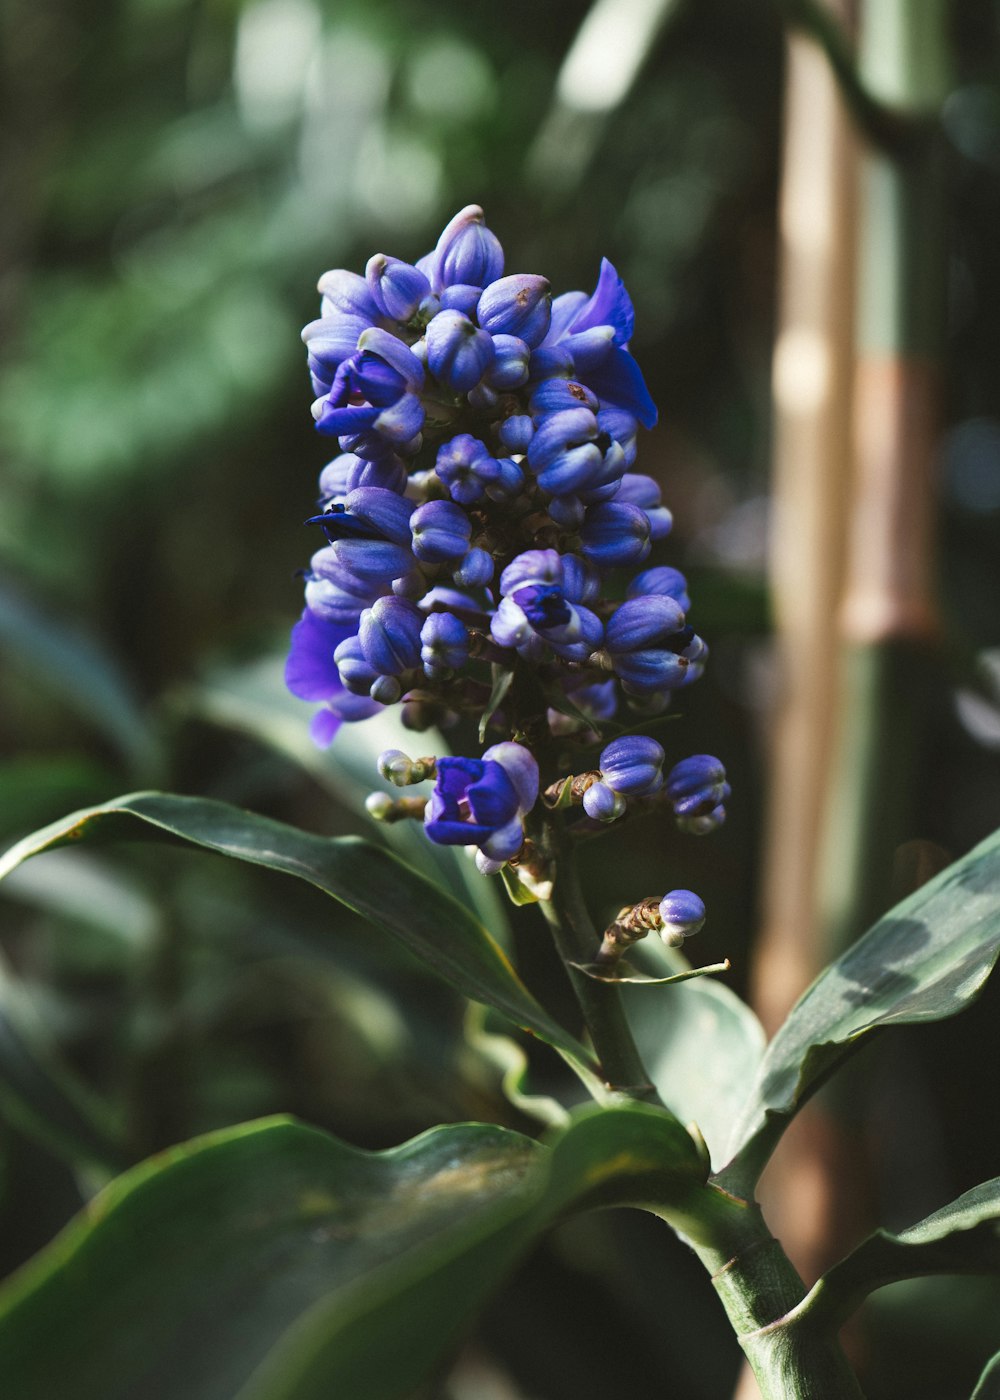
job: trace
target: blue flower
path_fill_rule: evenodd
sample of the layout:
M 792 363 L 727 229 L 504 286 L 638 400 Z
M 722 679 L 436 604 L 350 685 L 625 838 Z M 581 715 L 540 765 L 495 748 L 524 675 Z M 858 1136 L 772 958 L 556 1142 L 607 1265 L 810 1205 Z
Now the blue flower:
M 564 349 L 573 357 L 573 344 L 583 350 L 587 365 L 585 377 L 588 386 L 604 404 L 626 410 L 648 429 L 654 427 L 658 415 L 638 366 L 627 349 L 634 327 L 634 309 L 621 279 L 608 259 L 603 259 L 597 288 L 588 300 L 583 292 L 571 292 L 554 299 L 550 330 L 542 344 L 542 349 Z M 612 334 L 580 341 L 576 338 L 600 328 L 609 328 Z M 598 343 L 604 338 L 603 352 Z
M 501 864 L 518 853 L 523 843 L 523 817 L 537 801 L 538 783 L 537 764 L 528 750 L 520 745 L 508 742 L 488 749 L 481 759 L 445 756 L 437 760 L 437 782 L 425 810 L 425 829 L 431 840 L 444 845 L 476 845 L 489 861 Z
M 723 805 L 732 792 L 721 760 L 709 755 L 699 754 L 681 761 L 672 768 L 667 779 L 666 790 L 681 829 L 697 835 L 707 834 L 722 824 L 726 814 Z
M 471 504 L 481 499 L 489 485 L 501 477 L 501 466 L 489 453 L 484 443 L 469 434 L 459 434 L 441 446 L 437 453 L 435 471 L 454 501 L 462 505 Z
M 378 710 L 377 704 L 366 698 L 362 700 L 346 691 L 334 659 L 334 650 L 350 634 L 347 628 L 327 621 L 306 608 L 292 631 L 290 648 L 285 667 L 285 681 L 290 691 L 300 698 L 309 701 L 323 701 L 326 707 L 316 713 L 310 726 L 313 740 L 322 747 L 329 746 L 342 722 L 368 718 Z
M 676 689 L 687 683 L 689 668 L 701 658 L 705 645 L 685 623 L 683 612 L 675 599 L 662 595 L 646 595 L 624 601 L 608 621 L 605 640 L 616 673 L 631 693 L 643 695 Z
M 571 596 L 580 574 L 575 569 L 567 580 L 562 557 L 554 550 L 536 550 L 522 553 L 504 570 L 500 580 L 501 602 L 491 622 L 491 635 L 500 646 L 513 648 L 529 659 L 540 660 L 548 648 L 567 660 L 584 661 L 599 646 L 603 631 L 600 619 Z
M 473 285 L 480 289 L 502 276 L 504 265 L 503 250 L 495 235 L 486 227 L 483 211 L 478 205 L 469 205 L 459 212 L 443 230 L 434 252 L 420 262 L 428 273 L 434 290 L 438 292 L 453 285 Z
M 536 475 L 540 487 L 553 496 L 572 494 L 584 488 L 600 473 L 606 453 L 598 443 L 599 431 L 596 415 L 584 406 L 546 414 L 537 423 L 527 453 L 528 465 Z
M 477 304 L 477 318 L 480 326 L 494 336 L 516 336 L 530 348 L 539 345 L 548 333 L 551 315 L 551 301 L 550 284 L 546 278 L 529 274 L 518 274 L 499 279 L 486 286 Z
M 581 531 L 581 550 L 585 557 L 603 568 L 639 563 L 649 554 L 651 546 L 649 519 L 639 507 L 622 502 L 616 499 L 588 507 Z
M 460 506 L 450 501 L 429 501 L 415 510 L 410 520 L 413 553 L 424 563 L 434 564 L 461 559 L 468 551 L 472 528 L 471 521 Z
M 630 599 L 650 594 L 660 594 L 674 599 L 684 614 L 691 608 L 690 598 L 687 592 L 687 581 L 683 574 L 674 568 L 667 566 L 656 566 L 640 573 L 631 580 L 626 589 L 626 597 Z
M 366 269 L 366 281 L 373 300 L 381 313 L 393 320 L 404 323 L 410 321 L 419 309 L 431 296 L 430 283 L 422 271 L 397 259 L 378 254 L 369 259 Z
M 657 741 L 642 735 L 627 735 L 612 741 L 601 753 L 599 763 L 603 782 L 614 791 L 626 796 L 644 796 L 656 792 L 662 784 L 662 765 L 665 757 L 663 748 Z
M 421 629 L 424 623 L 424 616 L 416 605 L 400 597 L 386 596 L 377 600 L 361 614 L 358 635 L 362 653 L 366 661 L 381 675 L 398 675 L 419 665 L 421 658 Z
M 450 613 L 432 613 L 424 622 L 420 635 L 421 655 L 424 671 L 430 679 L 440 679 L 465 665 L 469 654 L 469 631 L 459 618 Z
M 475 386 L 495 361 L 495 349 L 493 339 L 488 332 L 479 328 L 462 312 L 455 310 L 442 310 L 428 324 L 425 334 L 428 367 L 441 384 L 456 394 L 466 393 Z
M 686 938 L 698 932 L 705 922 L 706 912 L 704 903 L 699 896 L 691 891 L 679 889 L 668 892 L 659 903 L 658 911 L 663 924 L 659 936 L 668 947 L 680 947 Z

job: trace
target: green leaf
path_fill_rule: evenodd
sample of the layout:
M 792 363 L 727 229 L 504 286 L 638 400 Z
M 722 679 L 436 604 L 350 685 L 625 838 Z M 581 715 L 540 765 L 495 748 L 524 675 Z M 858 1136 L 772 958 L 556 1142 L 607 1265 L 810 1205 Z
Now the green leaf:
M 896 1234 L 880 1228 L 828 1272 L 817 1283 L 800 1306 L 802 1312 L 836 1330 L 872 1291 L 903 1279 L 936 1274 L 997 1273 L 1000 1269 L 1000 1177 L 975 1187 L 936 1212 Z
M 516 1023 L 559 1049 L 574 1063 L 591 1070 L 590 1057 L 580 1044 L 550 1017 L 527 990 L 497 944 L 466 908 L 383 848 L 357 838 L 323 838 L 213 800 L 141 792 L 75 814 L 21 841 L 0 860 L 0 878 L 31 856 L 72 842 L 142 837 L 186 842 L 307 881 L 396 937 L 446 981 L 468 997 L 492 1005 Z
M 696 1122 L 715 1164 L 725 1161 L 725 1148 L 735 1118 L 747 1094 L 764 1051 L 765 1035 L 753 1011 L 726 985 L 704 976 L 677 986 L 623 993 L 626 1011 L 642 1059 L 664 1103 L 685 1123 Z M 679 977 L 691 977 L 691 969 L 682 954 L 651 941 L 651 946 L 642 950 L 643 957 Z
M 148 776 L 159 761 L 158 744 L 128 680 L 115 659 L 103 651 L 95 641 L 38 610 L 5 585 L 0 588 L 0 648 L 36 673 L 46 686 L 102 731 L 136 773 Z
M 651 976 L 634 970 L 628 962 L 620 959 L 617 964 L 597 963 L 581 964 L 573 961 L 568 964 L 595 981 L 613 985 L 633 985 L 656 986 L 673 985 L 710 975 L 720 974 L 730 970 L 731 965 L 728 959 L 723 962 L 685 970 L 662 976 Z
M 397 708 L 388 707 L 362 724 L 345 725 L 328 750 L 319 749 L 308 734 L 308 707 L 290 693 L 284 682 L 284 657 L 268 656 L 243 665 L 212 668 L 201 681 L 171 691 L 167 703 L 174 712 L 242 732 L 296 763 L 327 791 L 362 818 L 384 842 L 410 863 L 435 874 L 436 880 L 475 912 L 503 946 L 508 946 L 507 914 L 494 882 L 483 878 L 461 848 L 441 846 L 428 842 L 419 823 L 406 821 L 390 824 L 372 824 L 364 800 L 379 784 L 376 761 L 383 749 L 396 748 L 411 752 L 416 741 L 422 752 L 447 753 L 446 740 L 433 728 L 417 736 L 402 725 Z
M 720 1184 L 739 1195 L 749 1193 L 791 1117 L 832 1071 L 873 1032 L 892 1025 L 935 1021 L 955 1014 L 969 1004 L 981 990 L 1000 953 L 1000 831 L 894 908 L 845 954 L 823 972 L 799 1000 L 769 1046 L 730 1140 L 731 1163 L 720 1176 Z
M 610 1201 L 685 1205 L 704 1180 L 693 1145 L 678 1124 L 653 1108 L 633 1105 L 586 1112 L 547 1148 L 501 1128 L 474 1124 L 435 1129 L 390 1152 L 365 1153 L 290 1120 L 274 1119 L 216 1133 L 153 1158 L 117 1180 L 0 1294 L 0 1370 L 17 1400 L 49 1400 L 71 1381 L 74 1400 L 304 1400 L 403 1400 L 456 1342 L 476 1311 L 542 1230 L 569 1208 Z
M 1000 1352 L 987 1364 L 970 1400 L 1000 1400 Z
M 513 671 L 495 664 L 491 666 L 492 688 L 481 718 L 478 733 L 480 743 L 484 742 L 489 725 L 494 715 L 503 703 L 509 691 L 513 681 Z
M 24 987 L 0 963 L 0 1114 L 33 1138 L 40 1141 L 68 1160 L 93 1164 L 110 1171 L 120 1170 L 128 1160 L 118 1126 L 114 1122 L 110 1111 L 61 1061 Z

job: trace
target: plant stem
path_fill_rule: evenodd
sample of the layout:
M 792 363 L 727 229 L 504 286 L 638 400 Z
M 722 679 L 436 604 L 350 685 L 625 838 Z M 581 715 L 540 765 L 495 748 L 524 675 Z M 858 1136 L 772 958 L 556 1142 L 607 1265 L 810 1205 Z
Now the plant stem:
M 777 1241 L 770 1233 L 756 1204 L 730 1197 L 710 1185 L 705 1189 L 715 1194 L 714 1209 L 699 1211 L 709 1242 L 690 1241 L 707 1269 L 757 1381 L 763 1400 L 863 1400 L 863 1391 L 835 1336 L 806 1315 L 787 1317 L 806 1295 L 804 1284 Z
M 596 981 L 568 965 L 567 970 L 609 1090 L 642 1101 L 660 1105 L 661 1101 L 641 1060 L 622 1006 L 619 989 L 612 984 Z M 589 915 L 582 892 L 573 849 L 560 814 L 554 814 L 548 825 L 547 844 L 553 864 L 553 895 L 542 906 L 559 952 L 565 964 L 591 962 L 598 951 L 600 938 Z

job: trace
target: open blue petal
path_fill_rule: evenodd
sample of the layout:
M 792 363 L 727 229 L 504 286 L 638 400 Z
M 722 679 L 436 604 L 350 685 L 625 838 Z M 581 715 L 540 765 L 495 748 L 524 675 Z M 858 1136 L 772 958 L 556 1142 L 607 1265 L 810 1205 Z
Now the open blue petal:
M 603 362 L 587 374 L 587 383 L 603 403 L 627 410 L 647 429 L 654 427 L 658 417 L 658 412 L 647 388 L 639 366 L 629 352 L 616 346 Z
M 307 608 L 292 631 L 290 650 L 286 661 L 285 680 L 288 689 L 299 698 L 312 701 L 327 700 L 341 693 L 343 688 L 333 654 L 336 647 L 356 630 L 349 625 L 338 625 L 321 618 Z
M 634 326 L 634 308 L 623 282 L 613 265 L 604 257 L 597 286 L 586 305 L 573 318 L 565 330 L 577 334 L 593 327 L 609 325 L 614 328 L 616 345 L 626 345 L 632 337 Z

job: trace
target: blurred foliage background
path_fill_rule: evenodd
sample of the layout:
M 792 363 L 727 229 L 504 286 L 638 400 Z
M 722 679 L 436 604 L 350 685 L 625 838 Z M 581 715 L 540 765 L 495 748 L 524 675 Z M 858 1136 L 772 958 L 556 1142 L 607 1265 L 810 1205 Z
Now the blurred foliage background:
M 776 674 L 767 578 L 772 428 L 770 367 L 775 321 L 786 5 L 770 2 L 615 0 L 611 76 L 579 66 L 584 4 L 435 0 L 51 0 L 2 8 L 0 207 L 0 834 L 6 842 L 77 807 L 146 785 L 221 797 L 327 832 L 362 829 L 354 731 L 343 732 L 330 763 L 308 749 L 306 708 L 282 698 L 274 661 L 300 608 L 299 569 L 313 544 L 301 526 L 330 445 L 313 434 L 299 327 L 316 314 L 315 280 L 327 266 L 360 269 L 376 249 L 415 261 L 457 207 L 481 202 L 514 270 L 544 271 L 557 291 L 593 285 L 602 253 L 622 272 L 638 309 L 635 349 L 662 415 L 639 461 L 661 483 L 677 524 L 662 559 L 685 570 L 714 661 L 669 735 L 678 752 L 720 753 L 735 790 L 728 826 L 711 841 L 678 843 L 665 819 L 601 844 L 587 870 L 597 914 L 676 883 L 702 891 L 712 910 L 697 956 L 734 959 L 734 986 L 749 985 Z M 109 1168 L 210 1127 L 289 1110 L 363 1146 L 387 1146 L 440 1120 L 489 1117 L 524 1127 L 446 990 L 319 897 L 205 857 L 132 848 L 94 856 L 60 851 L 18 872 L 3 898 L 0 1059 L 0 1263 L 7 1272 L 55 1233 Z M 916 789 L 901 835 L 943 863 L 1000 823 L 1000 266 L 1000 4 L 957 0 L 948 8 L 953 84 L 944 107 L 948 281 L 947 414 L 935 451 L 942 644 L 926 657 L 929 710 L 910 761 Z M 638 1219 L 602 1219 L 560 1233 L 504 1294 L 441 1393 L 457 1400 L 585 1400 L 609 1393 L 626 1352 L 640 1394 L 655 1393 L 666 1373 L 690 1400 L 729 1394 L 739 1359 L 713 1298 L 682 1249 Z M 993 1084 L 1000 996 L 991 991 L 968 1017 L 887 1043 L 867 1062 L 874 1089 L 857 1139 L 884 1219 L 920 1213 L 999 1169 L 1000 1127 Z M 870 1311 L 871 1396 L 967 1396 L 982 1358 L 997 1348 L 995 1287 L 889 1289 Z M 527 976 L 553 980 L 553 1005 L 571 1019 L 570 999 L 530 910 L 503 912 L 497 900 L 490 917 L 509 928 Z M 557 1071 L 539 1054 L 540 1080 Z

